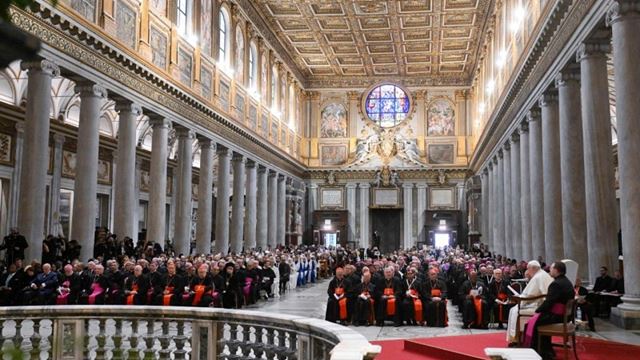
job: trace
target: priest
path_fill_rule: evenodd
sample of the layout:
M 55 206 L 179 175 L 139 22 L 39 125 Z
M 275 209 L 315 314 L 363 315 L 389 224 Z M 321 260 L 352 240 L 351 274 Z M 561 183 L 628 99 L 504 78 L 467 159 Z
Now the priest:
M 328 300 L 325 318 L 327 321 L 334 322 L 346 322 L 348 318 L 347 291 L 348 291 L 346 287 L 347 283 L 344 277 L 344 270 L 341 266 L 335 269 L 335 276 L 331 281 L 327 290 Z
M 127 277 L 124 282 L 124 305 L 145 305 L 147 296 L 147 291 L 149 287 L 149 282 L 147 276 L 143 274 L 143 270 L 141 265 L 136 265 L 132 274 Z
M 509 303 L 509 297 L 508 282 L 504 279 L 502 269 L 495 269 L 490 283 L 489 284 L 489 304 L 492 308 L 494 317 L 494 321 L 498 323 L 498 328 L 503 329 L 508 316 L 508 311 L 513 305 Z
M 427 326 L 436 327 L 445 327 L 448 325 L 447 304 L 447 288 L 445 282 L 438 277 L 438 272 L 436 268 L 430 268 L 428 275 L 428 279 L 425 284 L 425 289 L 424 293 L 426 305 L 425 307 L 426 313 L 425 315 Z
M 394 266 L 389 266 L 384 269 L 384 275 L 375 285 L 378 299 L 380 299 L 376 308 L 376 317 L 378 326 L 383 326 L 386 319 L 389 319 L 393 321 L 395 326 L 397 327 L 401 325 L 400 307 L 402 300 L 402 286 L 399 278 L 394 276 L 395 270 Z
M 404 295 L 402 302 L 402 311 L 403 321 L 408 325 L 421 325 L 423 322 L 423 287 L 421 282 L 417 278 L 416 274 L 417 272 L 415 268 L 409 267 L 406 271 L 405 277 L 402 282 L 402 291 Z
M 476 271 L 472 270 L 469 275 L 469 278 L 462 285 L 460 289 L 461 295 L 461 301 L 463 305 L 463 328 L 467 329 L 474 328 L 484 329 L 488 328 L 489 314 L 489 310 L 486 299 L 488 290 L 485 283 L 479 279 Z
M 161 292 L 155 297 L 155 304 L 165 306 L 175 306 L 180 304 L 180 296 L 184 290 L 185 283 L 182 276 L 178 275 L 176 271 L 176 266 L 174 260 L 169 260 L 167 263 L 167 274 L 162 277 L 161 284 Z
M 375 286 L 371 281 L 371 272 L 363 272 L 361 283 L 357 285 L 358 295 L 355 304 L 355 313 L 352 318 L 355 326 L 366 325 L 372 325 L 375 321 L 375 304 L 376 302 L 374 297 L 375 293 Z

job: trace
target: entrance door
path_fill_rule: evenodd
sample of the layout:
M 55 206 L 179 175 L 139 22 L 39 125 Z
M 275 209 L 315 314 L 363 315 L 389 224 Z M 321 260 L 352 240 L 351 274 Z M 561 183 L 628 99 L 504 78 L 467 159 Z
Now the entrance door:
M 379 250 L 384 254 L 391 252 L 400 248 L 400 243 L 402 227 L 402 209 L 370 209 L 370 215 L 371 233 L 370 237 L 372 246 L 378 246 Z

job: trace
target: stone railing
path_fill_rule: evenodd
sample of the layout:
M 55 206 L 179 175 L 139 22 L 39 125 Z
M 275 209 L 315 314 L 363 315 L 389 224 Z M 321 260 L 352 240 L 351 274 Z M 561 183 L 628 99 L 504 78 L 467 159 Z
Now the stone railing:
M 252 311 L 205 308 L 135 306 L 45 306 L 41 307 L 0 307 L 0 359 L 13 355 L 17 356 L 8 358 L 42 358 L 46 354 L 47 359 L 239 359 L 352 360 L 373 359 L 380 351 L 380 347 L 369 343 L 362 335 L 347 328 L 321 320 L 294 316 Z

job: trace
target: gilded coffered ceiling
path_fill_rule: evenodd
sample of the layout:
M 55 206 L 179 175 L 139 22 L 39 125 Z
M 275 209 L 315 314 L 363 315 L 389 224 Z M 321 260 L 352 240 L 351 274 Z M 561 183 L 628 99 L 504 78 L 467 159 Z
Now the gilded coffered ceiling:
M 289 54 L 299 71 L 306 77 L 309 88 L 366 86 L 379 79 L 396 79 L 410 86 L 429 85 L 470 85 L 472 73 L 476 65 L 479 49 L 492 6 L 493 0 L 356 1 L 290 0 L 255 0 L 250 3 Z

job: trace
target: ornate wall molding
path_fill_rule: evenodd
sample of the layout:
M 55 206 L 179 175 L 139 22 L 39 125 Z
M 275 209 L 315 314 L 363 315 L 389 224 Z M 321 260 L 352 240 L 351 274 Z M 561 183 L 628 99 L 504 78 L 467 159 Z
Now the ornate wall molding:
M 131 91 L 141 95 L 175 113 L 177 118 L 187 119 L 210 131 L 216 136 L 238 146 L 250 154 L 255 154 L 273 165 L 296 176 L 301 177 L 305 174 L 303 166 L 289 156 L 282 153 L 236 124 L 231 120 L 225 118 L 184 90 L 158 76 L 142 65 L 133 60 L 125 53 L 71 21 L 64 15 L 50 8 L 48 4 L 38 4 L 32 9 L 33 13 L 12 9 L 13 23 L 18 27 L 38 37 L 46 45 L 103 74 L 115 82 L 123 85 Z

